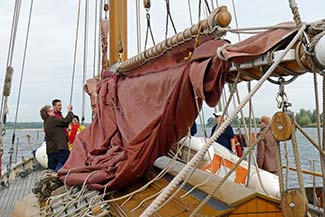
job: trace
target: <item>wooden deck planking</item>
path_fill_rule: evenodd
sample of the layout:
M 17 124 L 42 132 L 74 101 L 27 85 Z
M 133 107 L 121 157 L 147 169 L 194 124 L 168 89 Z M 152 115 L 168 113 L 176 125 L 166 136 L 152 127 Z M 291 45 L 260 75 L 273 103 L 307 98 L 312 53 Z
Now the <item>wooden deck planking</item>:
M 35 171 L 32 173 L 24 178 L 18 178 L 10 182 L 9 187 L 4 189 L 0 190 L 0 210 L 1 216 L 8 217 L 12 216 L 14 207 L 15 207 L 16 202 L 24 197 L 29 194 L 34 186 L 35 179 L 40 176 L 40 175 L 42 171 Z

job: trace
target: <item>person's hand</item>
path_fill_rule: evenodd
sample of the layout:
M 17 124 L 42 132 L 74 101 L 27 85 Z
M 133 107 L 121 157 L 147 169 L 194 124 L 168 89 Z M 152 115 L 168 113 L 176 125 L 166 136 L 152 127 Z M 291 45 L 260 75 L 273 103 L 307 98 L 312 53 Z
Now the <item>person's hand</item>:
M 72 112 L 73 108 L 72 104 L 71 106 L 70 104 L 67 108 L 68 112 Z

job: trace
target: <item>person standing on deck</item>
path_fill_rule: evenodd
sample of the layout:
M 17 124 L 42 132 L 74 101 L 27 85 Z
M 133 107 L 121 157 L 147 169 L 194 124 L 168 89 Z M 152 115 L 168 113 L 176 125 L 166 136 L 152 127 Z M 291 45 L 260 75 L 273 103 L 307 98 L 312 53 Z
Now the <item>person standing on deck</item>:
M 62 103 L 60 99 L 54 99 L 53 101 L 52 99 L 52 104 L 55 116 L 55 117 L 59 118 L 63 118 L 62 111 L 61 113 L 62 107 Z
M 42 107 L 40 111 L 40 115 L 44 122 L 44 127 L 46 146 L 46 150 L 48 157 L 48 169 L 52 169 L 56 172 L 62 167 L 68 158 L 70 153 L 68 146 L 68 139 L 65 130 L 73 118 L 72 105 L 68 105 L 68 115 L 64 118 L 56 118 L 54 110 L 48 105 Z
M 216 141 L 218 143 L 225 147 L 230 151 L 235 154 L 236 154 L 236 149 L 235 144 L 234 133 L 233 129 L 229 124 L 226 129 L 224 131 L 219 137 Z M 213 114 L 215 118 L 215 123 L 217 123 L 213 126 L 210 137 L 213 135 L 218 125 L 222 125 L 221 124 L 224 120 L 220 117 L 222 117 L 222 112 L 215 112 L 217 113 L 213 113 Z
M 266 133 L 264 138 L 257 145 L 257 163 L 259 168 L 263 169 L 272 173 L 276 173 L 278 169 L 277 167 L 276 156 L 276 142 L 272 134 L 271 129 L 269 129 Z M 260 124 L 261 132 L 266 126 L 270 125 L 270 117 L 266 116 L 262 116 L 261 119 Z
M 80 120 L 78 116 L 76 115 L 74 115 L 74 116 L 71 123 L 69 124 L 68 131 L 68 143 L 69 149 L 71 152 L 75 138 L 80 132 L 86 128 L 84 125 L 80 124 Z
M 197 133 L 197 125 L 195 121 L 194 119 L 194 121 L 191 128 L 190 129 L 190 135 L 193 136 Z

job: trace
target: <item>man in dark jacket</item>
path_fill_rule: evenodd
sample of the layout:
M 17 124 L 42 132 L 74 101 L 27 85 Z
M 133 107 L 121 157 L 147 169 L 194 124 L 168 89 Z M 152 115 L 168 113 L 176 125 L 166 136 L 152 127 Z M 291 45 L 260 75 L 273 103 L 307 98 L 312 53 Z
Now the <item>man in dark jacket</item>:
M 56 172 L 62 167 L 69 156 L 68 141 L 67 136 L 65 132 L 65 128 L 67 128 L 73 117 L 72 108 L 71 104 L 68 107 L 68 115 L 64 118 L 56 118 L 55 114 L 51 106 L 47 105 L 42 107 L 40 111 L 41 118 L 44 120 L 44 125 L 45 137 L 48 159 L 48 168 L 52 169 Z
M 62 111 L 61 113 L 62 107 L 62 103 L 60 99 L 54 99 L 53 101 L 52 99 L 52 104 L 54 113 L 57 118 L 63 118 Z
M 224 131 L 219 137 L 216 141 L 216 142 L 220 144 L 226 148 L 231 152 L 235 154 L 236 154 L 236 148 L 233 129 L 229 124 Z M 216 123 L 212 128 L 210 137 L 213 135 L 218 125 L 222 123 L 224 121 L 222 118 L 222 116 L 223 112 L 219 111 L 220 112 L 213 113 L 213 114 L 215 118 L 215 123 Z

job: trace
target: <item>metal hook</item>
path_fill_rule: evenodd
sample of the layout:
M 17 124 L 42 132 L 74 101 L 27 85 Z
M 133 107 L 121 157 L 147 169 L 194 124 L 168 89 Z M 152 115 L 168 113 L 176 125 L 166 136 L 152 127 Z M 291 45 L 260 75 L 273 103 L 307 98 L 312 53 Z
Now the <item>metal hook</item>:
M 284 90 L 284 86 L 286 83 L 285 79 L 282 77 L 281 76 L 278 80 L 279 88 L 279 92 L 277 94 L 276 99 L 277 103 L 277 107 L 283 111 L 287 111 L 288 107 L 292 106 L 292 104 L 288 102 L 288 98 Z

